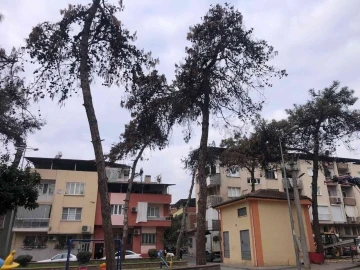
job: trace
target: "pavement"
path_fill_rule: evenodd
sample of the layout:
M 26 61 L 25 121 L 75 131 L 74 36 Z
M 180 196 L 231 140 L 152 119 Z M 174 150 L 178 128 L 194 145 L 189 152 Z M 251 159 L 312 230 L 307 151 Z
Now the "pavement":
M 340 261 L 338 262 L 327 262 L 321 265 L 313 264 L 311 265 L 311 269 L 314 270 L 339 270 L 356 269 L 360 269 L 360 262 L 354 263 L 350 261 Z M 238 269 L 245 270 L 261 270 L 259 269 L 266 270 L 295 270 L 298 268 L 294 267 L 288 267 L 290 266 L 281 267 L 247 267 L 237 266 L 223 265 L 222 263 L 221 269 L 224 270 L 240 270 Z M 183 259 L 188 261 L 188 265 L 196 265 L 195 257 L 190 255 L 183 255 Z M 215 261 L 213 263 L 215 264 L 220 263 Z M 209 264 L 213 264 L 211 263 L 206 263 Z

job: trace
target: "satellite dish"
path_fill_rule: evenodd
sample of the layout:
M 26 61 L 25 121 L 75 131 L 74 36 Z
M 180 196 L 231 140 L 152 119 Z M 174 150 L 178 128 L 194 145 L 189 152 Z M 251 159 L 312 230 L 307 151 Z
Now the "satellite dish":
M 55 157 L 55 159 L 60 159 L 62 157 L 62 153 L 60 150 Z

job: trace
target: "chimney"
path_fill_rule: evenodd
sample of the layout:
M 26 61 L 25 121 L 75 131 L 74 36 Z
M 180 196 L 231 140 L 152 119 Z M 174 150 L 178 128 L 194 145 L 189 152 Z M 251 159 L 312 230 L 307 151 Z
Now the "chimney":
M 145 175 L 144 183 L 151 183 L 151 175 Z

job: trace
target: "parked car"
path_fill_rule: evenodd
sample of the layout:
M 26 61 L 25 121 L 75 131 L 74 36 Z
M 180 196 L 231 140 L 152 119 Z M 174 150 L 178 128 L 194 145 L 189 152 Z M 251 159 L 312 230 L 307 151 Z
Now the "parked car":
M 63 254 L 58 254 L 54 256 L 50 259 L 49 259 L 38 261 L 40 263 L 57 262 L 63 262 L 67 261 L 67 253 L 61 253 Z M 69 256 L 69 261 L 77 261 L 77 257 L 75 255 L 71 254 Z
M 141 254 L 138 254 L 130 250 L 126 250 L 125 253 L 125 259 L 138 259 L 142 258 Z M 115 259 L 116 259 L 121 255 L 117 252 L 115 255 Z M 100 259 L 104 260 L 107 259 L 105 258 L 107 257 L 104 257 Z

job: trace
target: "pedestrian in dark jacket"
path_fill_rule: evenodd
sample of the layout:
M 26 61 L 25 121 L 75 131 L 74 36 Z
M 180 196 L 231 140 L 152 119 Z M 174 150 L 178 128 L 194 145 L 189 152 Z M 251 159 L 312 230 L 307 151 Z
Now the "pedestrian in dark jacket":
M 180 260 L 182 260 L 183 250 L 181 247 L 180 252 Z

